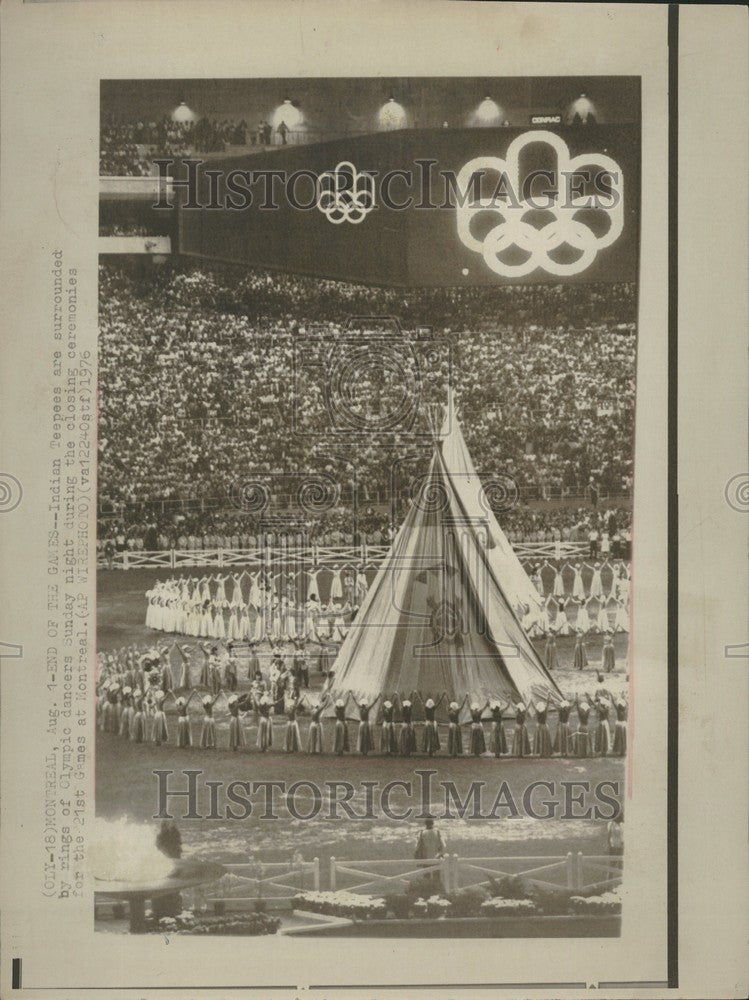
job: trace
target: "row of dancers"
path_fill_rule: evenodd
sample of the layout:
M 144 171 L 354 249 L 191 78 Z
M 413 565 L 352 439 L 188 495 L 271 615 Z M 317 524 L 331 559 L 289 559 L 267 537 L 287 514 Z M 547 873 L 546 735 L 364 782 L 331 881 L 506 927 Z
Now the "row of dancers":
M 568 594 L 577 601 L 603 598 L 614 599 L 628 607 L 630 590 L 630 579 L 628 565 L 622 560 L 610 562 L 607 558 L 601 562 L 559 563 L 555 566 L 547 560 L 541 565 L 531 571 L 530 578 L 542 598 L 552 596 L 556 598 L 564 598 L 568 593 L 564 577 L 565 571 L 572 571 L 572 583 Z M 548 578 L 550 572 L 554 573 L 553 583 L 547 592 L 543 580 L 544 570 Z M 604 586 L 602 572 L 605 568 L 611 573 L 611 580 L 607 591 Z M 583 577 L 583 570 L 590 571 L 591 575 L 587 590 Z
M 285 596 L 276 601 L 266 590 L 257 609 L 254 604 L 231 605 L 214 599 L 193 601 L 179 597 L 174 585 L 157 583 L 146 594 L 148 602 L 145 623 L 148 628 L 170 634 L 180 634 L 206 639 L 254 642 L 258 643 L 268 639 L 290 641 L 300 638 L 312 640 L 322 637 L 343 641 L 360 608 L 347 602 L 342 605 L 332 601 L 323 606 L 315 594 L 301 606 Z M 537 608 L 526 605 L 518 612 L 524 629 L 530 637 L 563 636 L 581 633 L 629 632 L 629 612 L 626 604 L 617 600 L 612 621 L 610 604 L 613 598 L 588 598 L 581 601 L 550 596 Z
M 563 636 L 594 633 L 603 634 L 610 632 L 629 633 L 629 610 L 622 602 L 616 602 L 612 621 L 610 605 L 611 599 L 601 598 L 597 599 L 589 598 L 578 604 L 573 598 L 567 599 L 550 597 L 538 608 L 531 609 L 527 604 L 523 608 L 522 623 L 525 631 L 531 637 L 543 637 L 548 635 Z M 590 607 L 591 601 L 598 606 L 594 609 Z M 569 614 L 572 610 L 574 617 Z
M 252 600 L 238 604 L 215 598 L 183 597 L 176 582 L 158 582 L 146 593 L 147 607 L 145 623 L 148 628 L 167 633 L 219 640 L 259 642 L 269 639 L 292 641 L 298 638 L 315 639 L 321 634 L 342 641 L 358 611 L 359 605 L 348 602 L 342 603 L 331 600 L 324 606 L 314 594 L 302 604 L 285 595 L 277 599 L 270 590 L 261 590 L 257 606 Z
M 285 598 L 294 603 L 312 599 L 318 600 L 321 593 L 320 576 L 324 573 L 332 574 L 329 590 L 330 602 L 360 604 L 369 589 L 365 566 L 326 569 L 317 568 L 304 571 L 262 569 L 252 573 L 246 570 L 229 574 L 214 573 L 200 577 L 194 575 L 169 578 L 156 584 L 167 589 L 170 595 L 182 601 L 197 602 L 214 602 L 219 607 L 240 609 L 244 606 L 260 609 L 267 600 Z
M 608 631 L 604 636 L 602 649 L 600 669 L 602 673 L 613 673 L 616 668 L 616 653 L 613 632 Z M 575 645 L 573 653 L 573 668 L 578 671 L 582 671 L 589 666 L 589 660 L 585 635 L 579 630 L 576 635 Z M 550 632 L 547 637 L 543 653 L 543 657 L 547 670 L 552 671 L 559 669 L 559 663 L 555 632 Z
M 305 640 L 296 640 L 291 651 L 287 653 L 281 645 L 273 642 L 269 643 L 269 654 L 262 653 L 265 669 L 263 673 L 259 644 L 249 643 L 246 656 L 240 661 L 233 642 L 199 643 L 193 646 L 172 641 L 139 653 L 134 646 L 121 648 L 118 652 L 100 653 L 98 659 L 98 675 L 100 683 L 114 683 L 144 692 L 159 689 L 165 694 L 185 691 L 197 687 L 206 688 L 209 693 L 217 695 L 223 690 L 234 692 L 239 687 L 240 677 L 247 677 L 251 692 L 259 695 L 267 691 L 275 705 L 287 690 L 299 690 L 309 687 L 312 666 L 326 678 L 332 677 L 336 648 L 329 644 L 318 644 L 316 653 L 311 654 Z M 173 655 L 175 650 L 179 657 L 176 670 Z M 199 663 L 194 662 L 194 654 L 198 655 Z
M 463 732 L 467 726 L 467 753 L 475 758 L 490 753 L 493 757 L 586 758 L 596 756 L 625 756 L 627 743 L 627 702 L 602 688 L 594 695 L 562 700 L 557 706 L 558 721 L 553 735 L 548 720 L 550 701 L 538 702 L 531 708 L 523 704 L 487 699 L 483 705 L 471 701 L 465 718 L 468 695 L 461 702 L 451 701 L 447 707 L 446 754 L 454 758 L 465 755 Z M 379 752 L 385 756 L 425 754 L 432 758 L 443 749 L 437 713 L 446 695 L 424 700 L 415 691 L 409 698 L 378 696 L 370 703 L 349 693 L 335 700 L 327 693 L 316 699 L 305 695 L 286 698 L 284 708 L 285 723 L 281 745 L 284 752 L 293 754 L 303 749 L 298 716 L 310 715 L 305 747 L 307 754 L 323 754 L 331 742 L 325 731 L 325 722 L 332 711 L 332 753 L 340 756 L 353 750 L 349 720 L 353 711 L 358 719 L 355 748 L 362 757 L 376 751 L 375 724 L 379 724 Z M 159 689 L 147 694 L 113 682 L 102 685 L 97 708 L 100 730 L 137 743 L 150 742 L 158 746 L 171 742 L 163 692 Z M 228 696 L 228 748 L 234 752 L 249 747 L 248 715 L 257 729 L 256 748 L 263 753 L 274 748 L 273 704 L 266 694 L 259 697 L 249 694 Z M 218 695 L 204 695 L 201 699 L 203 715 L 199 739 L 195 743 L 189 706 L 197 691 L 176 697 L 177 725 L 176 746 L 214 749 L 218 746 L 214 710 Z M 514 725 L 510 739 L 506 733 L 504 713 L 512 708 Z M 569 722 L 574 707 L 576 727 Z M 529 725 L 531 716 L 536 723 L 532 734 Z M 483 722 L 490 721 L 488 739 Z M 417 725 L 421 725 L 421 740 L 417 739 Z M 423 719 L 414 720 L 415 709 Z
M 284 598 L 295 605 L 311 599 L 319 602 L 322 591 L 320 584 L 322 575 L 330 577 L 328 600 L 331 605 L 339 604 L 360 605 L 369 589 L 367 570 L 373 573 L 375 566 L 353 565 L 311 568 L 307 570 L 274 570 L 269 567 L 252 572 L 216 573 L 199 577 L 195 575 L 170 578 L 155 585 L 181 602 L 198 603 L 210 602 L 221 608 L 241 610 L 243 606 L 259 610 L 269 598 L 277 600 Z M 541 598 L 570 596 L 578 602 L 606 597 L 628 606 L 630 587 L 629 569 L 624 561 L 605 559 L 601 562 L 551 563 L 548 559 L 531 570 L 529 575 Z M 553 572 L 554 580 L 548 591 L 542 577 Z M 608 568 L 611 579 L 607 590 L 604 585 L 602 573 Z M 569 592 L 564 577 L 565 572 L 573 574 Z M 583 571 L 590 571 L 590 580 L 587 588 L 583 578 Z
M 182 634 L 198 638 L 260 643 L 266 640 L 293 641 L 299 638 L 321 641 L 333 639 L 342 642 L 358 612 L 358 606 L 344 605 L 329 605 L 322 607 L 311 602 L 303 609 L 298 609 L 283 600 L 277 604 L 253 614 L 249 608 L 225 610 L 213 604 L 181 608 L 177 602 L 149 603 L 146 619 L 147 627 L 170 634 Z M 578 606 L 572 599 L 567 602 L 550 598 L 538 609 L 530 609 L 527 604 L 523 609 L 522 624 L 529 637 L 562 636 L 629 632 L 629 613 L 623 604 L 617 602 L 612 620 L 609 603 L 601 599 L 596 610 L 589 609 L 590 598 Z

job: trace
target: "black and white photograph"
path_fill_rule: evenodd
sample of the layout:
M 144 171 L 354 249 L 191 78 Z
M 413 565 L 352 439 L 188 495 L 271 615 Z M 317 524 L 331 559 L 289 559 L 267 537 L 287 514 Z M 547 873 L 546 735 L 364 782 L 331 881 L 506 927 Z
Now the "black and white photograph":
M 388 937 L 606 937 L 620 932 L 629 710 L 638 664 L 630 662 L 638 285 L 640 84 L 632 77 L 548 78 L 105 80 L 101 84 L 97 554 L 96 927 L 100 932 Z
M 748 996 L 747 909 L 747 436 L 749 14 L 739 5 L 397 0 L 1 0 L 0 46 L 0 996 L 21 1000 L 378 1000 L 514 998 L 718 1000 Z

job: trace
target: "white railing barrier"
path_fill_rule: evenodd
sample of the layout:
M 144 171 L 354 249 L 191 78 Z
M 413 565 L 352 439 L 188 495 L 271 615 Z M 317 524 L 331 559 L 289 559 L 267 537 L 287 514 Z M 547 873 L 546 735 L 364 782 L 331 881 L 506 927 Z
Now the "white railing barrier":
M 320 865 L 318 857 L 311 861 L 259 863 L 251 862 L 225 865 L 228 874 L 242 880 L 242 890 L 246 891 L 246 895 L 225 894 L 227 887 L 222 878 L 205 892 L 205 899 L 211 903 L 241 903 L 263 899 L 272 900 L 291 899 L 301 891 L 320 889 Z
M 449 891 L 450 879 L 450 856 L 432 859 L 413 859 L 339 860 L 331 855 L 329 887 L 333 892 L 342 889 L 349 892 L 381 893 L 386 891 L 397 892 L 402 891 L 412 880 L 421 879 L 430 874 L 441 883 L 445 891 Z M 365 880 L 350 884 L 340 885 L 340 876 L 347 876 Z
M 304 547 L 279 547 L 184 549 L 156 550 L 127 550 L 112 554 L 111 569 L 156 568 L 220 567 L 240 566 L 250 569 L 257 569 L 274 564 L 287 564 L 291 562 L 308 567 L 341 566 L 345 564 L 356 566 L 364 565 L 376 567 L 388 553 L 390 546 L 369 544 L 358 546 L 324 546 L 315 543 Z M 514 542 L 512 546 L 520 561 L 567 560 L 587 558 L 589 553 L 588 542 Z M 111 561 L 102 551 L 97 554 L 97 566 L 107 568 Z
M 492 880 L 510 877 L 521 877 L 527 881 L 544 888 L 577 888 L 575 856 L 569 852 L 566 856 L 523 856 L 475 858 L 463 858 L 453 855 L 453 889 L 487 886 Z M 556 873 L 560 878 L 552 878 Z
M 607 888 L 611 888 L 618 884 L 622 881 L 622 857 L 605 855 L 601 856 L 584 855 L 579 852 L 575 855 L 576 869 L 576 881 L 575 888 L 586 889 L 592 886 L 599 886 Z M 588 876 L 588 872 L 592 872 L 595 876 L 591 880 Z
M 421 878 L 431 870 L 440 880 L 443 892 L 453 893 L 466 888 L 487 886 L 493 878 L 519 877 L 543 888 L 581 890 L 597 886 L 609 889 L 622 881 L 621 860 L 605 856 L 585 856 L 581 853 L 569 852 L 562 856 L 540 856 L 518 855 L 499 857 L 461 857 L 456 854 L 428 860 L 401 859 L 393 860 L 341 860 L 331 857 L 329 887 L 333 892 L 340 888 L 350 892 L 367 892 L 400 891 L 412 881 Z M 341 876 L 346 876 L 361 880 L 352 884 L 342 884 Z M 587 873 L 594 873 L 596 877 L 590 878 Z

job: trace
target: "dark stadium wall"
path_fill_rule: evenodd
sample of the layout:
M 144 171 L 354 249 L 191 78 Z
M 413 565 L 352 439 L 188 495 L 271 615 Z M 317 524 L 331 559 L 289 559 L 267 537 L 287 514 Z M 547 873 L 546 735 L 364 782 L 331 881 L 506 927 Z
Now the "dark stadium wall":
M 314 132 L 370 132 L 379 129 L 378 114 L 382 105 L 391 95 L 406 108 L 412 125 L 423 128 L 440 127 L 446 120 L 451 128 L 467 125 L 476 106 L 488 95 L 498 102 L 506 119 L 513 125 L 530 125 L 530 115 L 554 111 L 564 114 L 581 92 L 594 99 L 599 123 L 639 123 L 639 79 L 634 77 L 494 78 L 476 77 L 394 78 L 309 78 L 173 80 L 104 80 L 101 84 L 101 116 L 122 121 L 158 122 L 184 101 L 197 117 L 244 120 L 252 126 L 269 117 L 287 96 L 303 111 L 305 127 Z
M 199 202 L 204 205 L 211 202 L 205 168 L 226 175 L 232 171 L 308 171 L 317 176 L 346 160 L 358 169 L 383 175 L 394 170 L 410 170 L 416 182 L 407 190 L 406 182 L 396 179 L 389 190 L 393 201 L 402 202 L 411 193 L 414 203 L 404 211 L 387 208 L 381 203 L 358 224 L 332 224 L 318 208 L 294 209 L 279 184 L 275 210 L 261 210 L 256 203 L 245 209 L 179 209 L 179 251 L 186 255 L 353 282 L 389 285 L 490 285 L 513 280 L 491 271 L 480 254 L 464 246 L 458 237 L 456 208 L 417 208 L 423 194 L 415 179 L 427 168 L 416 165 L 419 160 L 436 160 L 430 201 L 444 205 L 445 187 L 436 173 L 441 169 L 458 173 L 465 163 L 477 156 L 504 157 L 509 143 L 529 129 L 507 127 L 499 128 L 471 128 L 405 129 L 211 160 L 200 171 Z M 549 127 L 567 143 L 571 155 L 600 152 L 616 160 L 624 177 L 624 228 L 614 244 L 598 253 L 593 263 L 576 275 L 560 278 L 541 269 L 522 277 L 523 282 L 598 281 L 631 281 L 636 279 L 639 236 L 639 127 L 590 125 Z M 521 154 L 522 170 L 555 169 L 548 145 L 533 143 Z M 310 203 L 312 181 L 301 181 L 296 194 L 303 203 Z M 222 187 L 219 200 L 223 205 L 226 192 Z M 263 189 L 254 187 L 256 202 Z M 586 218 L 592 229 L 597 224 Z

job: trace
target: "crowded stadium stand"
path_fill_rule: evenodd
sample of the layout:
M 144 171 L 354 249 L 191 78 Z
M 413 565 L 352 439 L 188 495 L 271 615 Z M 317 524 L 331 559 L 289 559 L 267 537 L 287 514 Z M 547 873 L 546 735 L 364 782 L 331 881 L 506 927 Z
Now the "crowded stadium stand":
M 341 486 L 333 509 L 297 519 L 297 529 L 333 545 L 355 539 L 385 544 L 407 510 L 409 497 L 392 484 L 393 456 L 410 441 L 407 432 L 384 449 L 379 441 L 357 440 L 355 472 L 344 447 L 296 433 L 295 410 L 301 391 L 296 366 L 299 343 L 309 337 L 332 347 L 350 340 L 349 317 L 396 316 L 405 339 L 425 330 L 447 349 L 447 365 L 430 382 L 435 402 L 444 402 L 445 383 L 452 382 L 469 448 L 481 474 L 502 475 L 513 484 L 514 497 L 498 517 L 512 542 L 587 542 L 591 532 L 605 531 L 628 556 L 631 515 L 636 342 L 637 178 L 633 128 L 639 120 L 638 82 L 600 78 L 593 81 L 490 81 L 294 81 L 302 100 L 280 95 L 277 81 L 103 82 L 100 154 L 99 542 L 123 550 L 247 546 L 264 528 L 255 512 L 236 502 L 236 483 L 251 474 L 277 475 L 285 469 L 331 477 Z M 235 213 L 154 210 L 155 201 L 173 188 L 159 181 L 154 159 L 199 156 L 209 165 L 263 163 L 335 167 L 335 151 L 349 147 L 388 164 L 407 154 L 410 163 L 422 147 L 457 165 L 464 149 L 503 142 L 538 123 L 564 133 L 571 148 L 604 148 L 626 165 L 630 213 L 619 243 L 576 283 L 494 284 L 465 247 L 444 251 L 445 213 L 377 213 L 363 226 L 332 226 L 319 212 L 276 214 L 255 223 Z M 385 406 L 398 387 L 376 379 L 362 389 Z M 501 103 L 485 95 L 490 84 L 504 94 Z M 253 241 L 242 227 L 263 226 Z M 329 266 L 323 267 L 321 246 L 328 248 Z M 279 489 L 274 499 L 290 510 Z
M 171 262 L 143 276 L 129 262 L 109 259 L 100 266 L 100 359 L 99 493 L 103 535 L 144 532 L 146 522 L 163 536 L 212 532 L 253 534 L 257 529 L 250 514 L 240 514 L 229 502 L 231 484 L 244 474 L 291 469 L 330 473 L 348 483 L 345 465 L 330 458 L 330 448 L 291 433 L 294 341 L 309 328 L 333 338 L 342 335 L 348 315 L 400 314 L 403 324 L 428 325 L 452 344 L 452 377 L 469 444 L 478 468 L 508 475 L 517 483 L 521 505 L 502 517 L 511 538 L 552 537 L 586 525 L 597 503 L 615 506 L 621 526 L 626 526 L 631 492 L 635 338 L 633 286 L 627 285 L 583 286 L 510 286 L 486 289 L 396 291 L 273 274 L 224 265 L 210 267 Z M 386 530 L 390 498 L 390 459 L 377 442 L 358 442 L 361 531 Z M 306 529 L 323 534 L 352 531 L 345 489 L 340 507 Z

